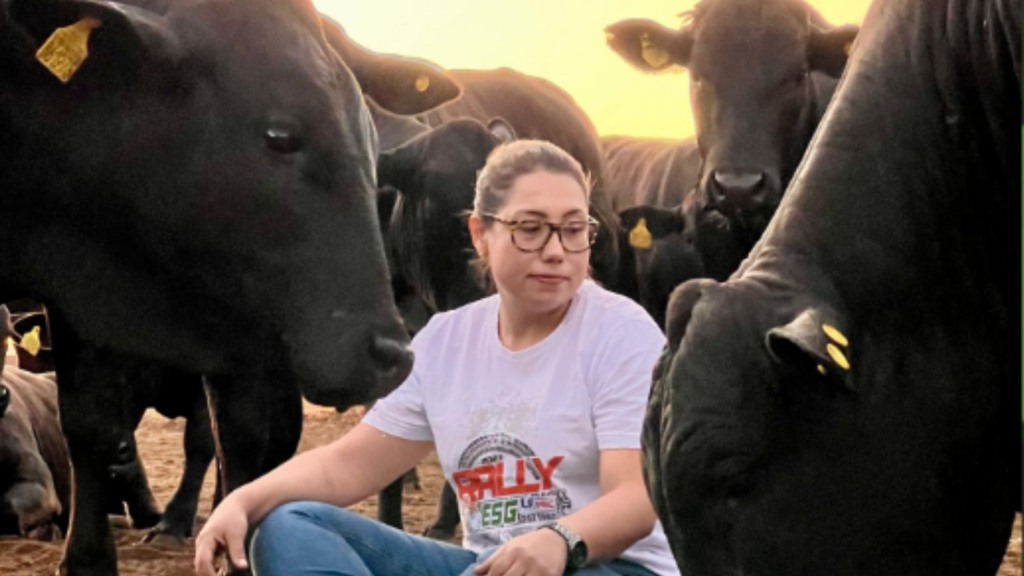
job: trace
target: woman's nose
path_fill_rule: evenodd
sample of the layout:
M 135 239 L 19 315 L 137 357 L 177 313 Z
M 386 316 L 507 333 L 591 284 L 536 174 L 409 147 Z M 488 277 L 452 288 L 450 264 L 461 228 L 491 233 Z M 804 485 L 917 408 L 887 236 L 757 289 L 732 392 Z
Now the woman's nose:
M 553 231 L 553 233 L 549 235 L 548 239 L 542 250 L 542 255 L 545 260 L 550 259 L 556 259 L 561 260 L 564 256 L 565 252 L 561 236 L 560 231 Z

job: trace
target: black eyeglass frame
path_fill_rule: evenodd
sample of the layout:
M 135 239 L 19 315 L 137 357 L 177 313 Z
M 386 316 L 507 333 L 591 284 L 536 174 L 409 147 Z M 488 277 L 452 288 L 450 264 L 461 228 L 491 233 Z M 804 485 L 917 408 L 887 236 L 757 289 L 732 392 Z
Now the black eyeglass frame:
M 588 238 L 589 242 L 586 248 L 571 251 L 565 244 L 562 235 L 562 229 L 569 224 L 556 224 L 542 220 L 505 220 L 492 213 L 482 213 L 481 217 L 504 224 L 510 228 L 510 234 L 513 245 L 523 253 L 534 253 L 541 252 L 550 242 L 552 235 L 557 233 L 559 242 L 565 252 L 575 254 L 589 251 L 595 243 L 600 229 L 600 223 L 594 218 L 588 215 L 586 221 L 588 228 Z M 537 249 L 527 249 L 522 247 L 516 242 L 515 233 L 517 227 L 526 222 L 542 224 L 548 228 L 548 232 L 543 241 Z

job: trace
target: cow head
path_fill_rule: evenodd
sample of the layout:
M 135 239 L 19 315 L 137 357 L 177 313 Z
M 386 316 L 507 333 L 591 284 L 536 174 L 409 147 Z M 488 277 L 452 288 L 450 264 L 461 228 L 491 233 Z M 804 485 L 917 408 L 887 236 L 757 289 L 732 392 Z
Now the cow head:
M 703 167 L 699 186 L 706 207 L 722 211 L 750 246 L 764 230 L 817 125 L 832 89 L 846 62 L 846 54 L 856 34 L 856 27 L 825 29 L 827 25 L 816 12 L 800 0 L 705 0 L 688 16 L 689 22 L 680 30 L 673 30 L 648 20 L 626 20 L 610 26 L 606 32 L 610 46 L 633 65 L 648 73 L 682 65 L 690 71 L 690 93 Z
M 469 263 L 475 255 L 463 217 L 473 206 L 477 173 L 483 166 L 490 152 L 502 142 L 514 139 L 516 133 L 503 119 L 495 118 L 486 126 L 468 117 L 445 123 L 393 150 L 382 152 L 378 165 L 379 184 L 394 187 L 399 193 L 387 232 L 396 270 L 425 301 L 432 311 L 448 310 L 486 295 L 488 288 Z
M 761 287 L 703 280 L 684 283 L 673 293 L 668 310 L 668 345 L 654 372 L 655 381 L 644 429 L 645 477 L 682 571 L 689 574 L 900 574 L 905 565 L 882 570 L 877 563 L 880 544 L 903 532 L 908 535 L 928 527 L 873 521 L 869 510 L 891 505 L 908 513 L 921 512 L 930 496 L 913 491 L 926 489 L 928 473 L 917 470 L 914 457 L 895 462 L 876 451 L 866 437 L 894 432 L 889 423 L 877 423 L 879 430 L 866 430 L 863 416 L 866 400 L 854 376 L 864 368 L 857 337 L 845 315 L 828 302 L 790 293 L 783 297 Z M 903 439 L 893 438 L 882 451 L 898 446 L 893 453 L 910 446 Z M 894 556 L 914 557 L 909 543 L 906 551 L 895 551 Z
M 208 373 L 266 369 L 293 379 L 311 401 L 342 406 L 383 395 L 404 378 L 412 363 L 407 341 L 390 294 L 374 203 L 376 150 L 374 133 L 359 85 L 373 85 L 378 102 L 408 102 L 399 95 L 387 99 L 388 90 L 411 90 L 415 101 L 421 96 L 414 85 L 377 84 L 350 71 L 371 75 L 386 61 L 396 70 L 432 72 L 421 63 L 377 57 L 372 66 L 341 58 L 325 41 L 319 18 L 310 2 L 274 0 L 168 3 L 159 10 L 100 0 L 48 1 L 11 0 L 0 26 L 0 122 L 6 135 L 0 153 L 11 170 L 0 169 L 0 235 L 6 241 L 32 240 L 31 258 L 11 261 L 1 277 L 48 302 L 86 342 Z M 72 31 L 57 41 L 55 64 L 70 73 L 60 80 L 38 62 L 34 54 L 60 28 Z M 85 43 L 89 54 L 72 66 L 60 60 Z
M 923 337 L 892 333 L 888 320 L 867 324 L 851 319 L 825 281 L 795 274 L 803 278 L 756 276 L 722 284 L 708 280 L 686 282 L 672 294 L 667 314 L 667 347 L 657 366 L 644 429 L 645 480 L 683 574 L 776 574 L 903 575 L 982 573 L 1001 557 L 1011 511 L 992 512 L 988 503 L 1004 501 L 1006 488 L 998 478 L 981 477 L 971 466 L 984 466 L 1002 447 L 979 447 L 967 439 L 992 423 L 979 411 L 998 401 L 971 384 L 967 394 L 951 385 L 950 365 L 924 351 L 948 341 L 947 336 Z M 1003 428 L 1005 445 L 1013 441 L 1014 428 Z
M 695 248 L 692 234 L 686 233 L 686 219 L 680 207 L 672 208 L 660 208 L 652 206 L 635 206 L 619 211 L 620 244 L 623 253 L 632 257 L 622 259 L 623 271 L 632 263 L 631 277 L 636 279 L 636 299 L 648 312 L 659 326 L 664 327 L 667 299 L 673 288 L 683 281 L 704 276 L 704 268 L 700 257 Z

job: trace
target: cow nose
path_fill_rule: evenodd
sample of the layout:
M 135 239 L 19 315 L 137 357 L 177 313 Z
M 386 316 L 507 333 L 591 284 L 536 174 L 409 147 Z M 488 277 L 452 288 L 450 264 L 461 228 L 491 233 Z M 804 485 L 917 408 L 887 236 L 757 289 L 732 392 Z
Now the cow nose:
M 0 418 L 4 415 L 10 403 L 10 391 L 7 386 L 0 385 Z
M 719 171 L 715 170 L 709 183 L 712 202 L 729 212 L 750 210 L 759 206 L 765 202 L 767 194 L 766 177 L 764 171 L 754 172 L 732 171 L 725 170 Z
M 401 342 L 385 336 L 378 335 L 374 337 L 370 352 L 371 357 L 375 364 L 380 378 L 380 385 L 389 391 L 400 384 L 408 375 L 411 370 L 413 362 L 413 352 L 409 346 Z

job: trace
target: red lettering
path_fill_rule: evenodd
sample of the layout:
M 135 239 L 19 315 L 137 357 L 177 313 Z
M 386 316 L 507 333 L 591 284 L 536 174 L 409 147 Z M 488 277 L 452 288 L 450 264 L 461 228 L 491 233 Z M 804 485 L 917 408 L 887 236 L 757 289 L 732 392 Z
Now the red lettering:
M 564 456 L 557 456 L 550 459 L 546 467 L 540 458 L 535 457 L 531 458 L 534 465 L 537 469 L 541 476 L 541 489 L 546 490 L 551 489 L 553 484 L 552 479 L 555 470 L 564 458 Z
M 460 470 L 453 473 L 453 480 L 456 486 L 459 498 L 471 505 L 483 498 L 487 490 L 494 490 L 494 465 L 484 465 L 473 469 Z
M 494 487 L 493 495 L 496 497 L 509 496 L 535 492 L 541 487 L 538 483 L 526 484 L 519 481 L 520 476 L 518 468 L 519 461 L 517 463 L 517 478 L 516 483 L 509 487 L 504 486 L 503 463 L 498 463 L 497 468 L 499 473 L 497 476 L 497 483 Z
M 528 483 L 526 479 L 527 473 L 527 463 L 525 459 L 517 459 L 515 463 L 515 479 L 512 485 L 506 487 L 504 476 L 504 462 L 483 465 L 476 468 L 456 471 L 452 476 L 459 498 L 471 506 L 485 497 L 488 491 L 494 497 L 513 496 L 538 492 L 551 489 L 553 485 L 552 478 L 555 470 L 564 458 L 564 456 L 556 456 L 545 464 L 540 458 L 534 457 L 529 459 L 540 475 L 541 482 Z

